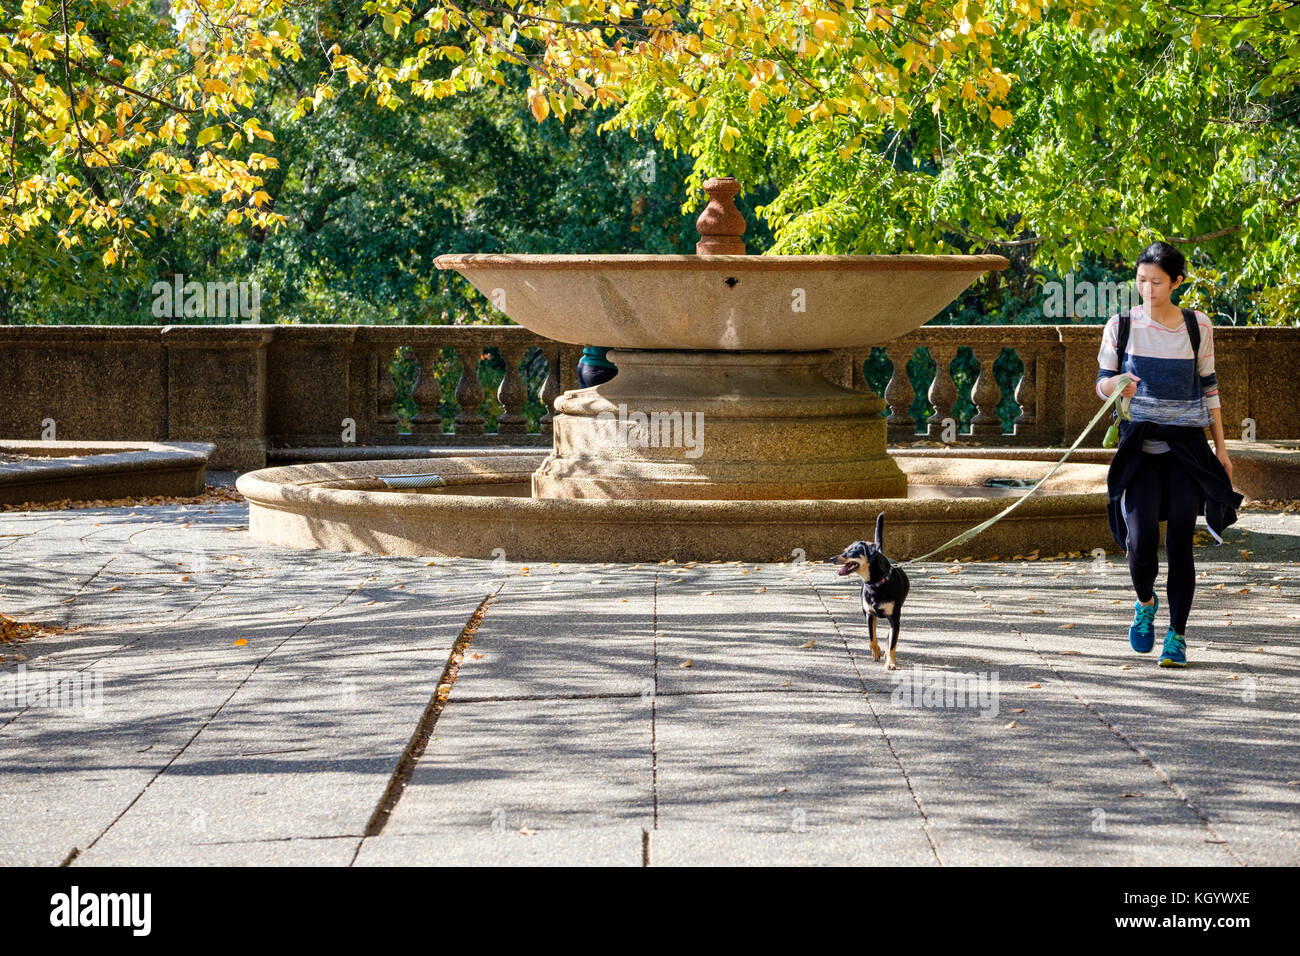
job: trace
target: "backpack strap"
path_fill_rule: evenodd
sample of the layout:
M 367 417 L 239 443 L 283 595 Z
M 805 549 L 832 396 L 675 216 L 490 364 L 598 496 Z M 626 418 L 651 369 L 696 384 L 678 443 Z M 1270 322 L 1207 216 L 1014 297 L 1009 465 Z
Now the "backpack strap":
M 1196 360 L 1198 357 L 1200 341 L 1199 325 L 1193 310 L 1183 308 L 1181 310 L 1192 346 L 1194 367 L 1196 367 Z
M 1130 333 L 1130 313 L 1126 310 L 1119 313 L 1117 333 L 1117 374 L 1123 371 L 1124 358 Z M 1117 406 L 1112 406 L 1112 419 L 1118 422 L 1119 418 Z
M 1117 373 L 1123 371 L 1123 364 L 1127 345 L 1130 333 L 1130 314 L 1126 311 L 1120 313 L 1117 332 Z

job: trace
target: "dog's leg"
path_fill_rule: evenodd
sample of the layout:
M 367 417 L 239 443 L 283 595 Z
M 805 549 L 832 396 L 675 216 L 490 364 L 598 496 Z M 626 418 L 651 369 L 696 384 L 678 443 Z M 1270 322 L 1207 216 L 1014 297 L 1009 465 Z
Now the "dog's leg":
M 900 628 L 901 621 L 896 613 L 889 621 L 891 630 L 890 642 L 886 667 L 887 669 L 892 670 L 896 669 L 896 662 L 895 657 Z
M 870 646 L 874 661 L 879 662 L 883 655 L 882 650 L 877 642 L 876 628 L 877 622 L 874 614 L 867 614 L 869 628 Z

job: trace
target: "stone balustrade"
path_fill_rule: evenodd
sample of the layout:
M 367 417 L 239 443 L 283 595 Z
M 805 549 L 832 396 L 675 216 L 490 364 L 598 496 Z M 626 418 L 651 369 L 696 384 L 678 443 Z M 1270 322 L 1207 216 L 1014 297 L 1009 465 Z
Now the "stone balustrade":
M 564 390 L 575 388 L 579 347 L 548 340 L 515 326 L 0 326 L 0 437 L 13 439 L 110 440 L 213 442 L 217 448 L 212 467 L 244 470 L 262 466 L 282 448 L 346 446 L 347 422 L 356 445 L 549 445 L 552 402 Z M 895 371 L 884 390 L 890 444 L 938 438 L 959 396 L 950 368 L 960 348 L 969 347 L 981 369 L 969 396 L 977 411 L 960 440 L 993 444 L 1048 446 L 1072 442 L 1099 407 L 1094 390 L 1101 326 L 926 326 L 884 347 Z M 1216 365 L 1228 437 L 1241 437 L 1243 419 L 1253 419 L 1256 439 L 1300 438 L 1300 407 L 1288 385 L 1292 370 L 1300 366 L 1300 327 L 1220 327 L 1215 329 Z M 1003 434 L 997 407 L 1004 397 L 991 369 L 1005 347 L 1013 349 L 1024 365 L 1012 395 L 1020 410 L 1011 433 Z M 933 412 L 923 433 L 910 415 L 916 387 L 902 370 L 917 348 L 929 350 L 937 369 L 925 392 Z M 399 347 L 409 349 L 419 367 L 411 398 L 417 409 L 405 430 L 394 409 L 400 388 L 388 370 Z M 485 433 L 478 365 L 494 350 L 507 368 L 495 398 L 500 407 L 495 433 Z M 549 371 L 531 394 L 549 409 L 532 433 L 522 410 L 531 393 L 520 366 L 531 349 L 540 350 Z M 871 350 L 837 353 L 827 367 L 827 378 L 858 390 L 869 389 L 862 370 Z M 461 368 L 452 396 L 444 395 L 433 369 Z M 456 413 L 449 424 L 438 413 L 446 399 L 454 399 Z M 1106 421 L 1084 443 L 1099 446 Z

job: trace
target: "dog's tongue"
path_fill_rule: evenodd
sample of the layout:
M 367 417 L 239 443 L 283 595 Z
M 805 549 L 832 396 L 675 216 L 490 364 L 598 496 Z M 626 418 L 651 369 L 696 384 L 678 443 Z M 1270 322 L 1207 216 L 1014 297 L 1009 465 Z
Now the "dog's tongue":
M 850 564 L 846 564 L 839 567 L 837 574 L 839 576 L 848 576 L 854 569 L 856 565 Z

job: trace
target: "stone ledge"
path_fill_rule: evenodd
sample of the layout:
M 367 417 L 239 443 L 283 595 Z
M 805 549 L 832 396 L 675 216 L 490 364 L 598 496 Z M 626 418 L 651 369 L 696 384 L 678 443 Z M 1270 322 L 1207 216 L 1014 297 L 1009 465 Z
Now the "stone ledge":
M 45 456 L 16 462 L 0 462 L 0 504 L 39 503 L 66 499 L 79 501 L 123 497 L 169 496 L 186 497 L 202 493 L 207 463 L 216 446 L 210 443 L 191 443 L 47 441 L 0 441 L 0 454 Z
M 1227 443 L 1229 456 L 1233 466 L 1232 482 L 1235 489 L 1251 499 L 1285 499 L 1300 498 L 1300 439 L 1243 441 L 1229 439 Z M 934 456 L 941 453 L 944 458 L 999 459 L 1011 461 L 1056 461 L 1065 453 L 1065 448 L 1039 447 L 1010 448 L 994 446 L 949 447 L 942 450 L 927 446 L 900 447 L 889 446 L 890 455 L 901 458 Z M 1081 447 L 1072 453 L 1067 463 L 1109 464 L 1114 454 L 1114 449 Z

